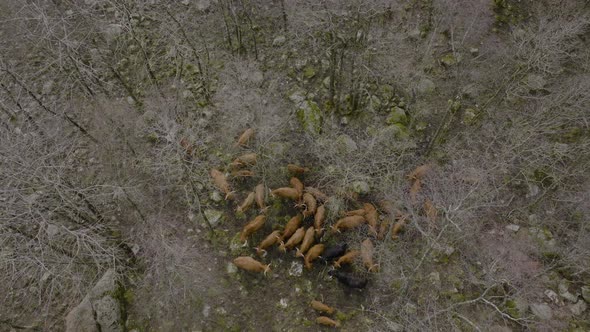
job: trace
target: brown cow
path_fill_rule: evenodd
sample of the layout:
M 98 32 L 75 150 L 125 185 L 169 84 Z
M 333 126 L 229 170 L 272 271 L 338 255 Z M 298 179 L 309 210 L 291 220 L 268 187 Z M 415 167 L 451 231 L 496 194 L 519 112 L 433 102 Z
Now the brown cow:
M 305 234 L 305 230 L 304 227 L 299 227 L 295 232 L 289 239 L 285 244 L 282 240 L 279 249 L 284 253 L 288 250 L 292 249 L 303 240 Z
M 338 321 L 333 320 L 325 316 L 320 316 L 316 318 L 316 321 L 318 324 L 333 327 L 337 327 L 337 328 L 341 326 L 341 323 Z
M 314 188 L 315 187 L 306 186 L 305 188 L 305 192 L 312 194 L 318 201 L 324 202 L 328 200 L 328 196 L 326 195 L 318 189 Z
M 369 238 L 366 238 L 361 244 L 361 257 L 364 265 L 367 269 L 370 272 L 374 271 L 377 272 L 378 270 L 378 264 L 375 264 L 373 260 L 374 250 L 374 246 L 372 242 Z
M 255 198 L 255 193 L 251 191 L 241 205 L 238 206 L 236 210 L 238 212 L 244 213 L 251 207 L 254 202 Z
M 233 199 L 234 195 L 233 191 L 231 191 L 231 189 L 228 180 L 227 182 L 227 177 L 220 171 L 214 168 L 210 170 L 210 176 L 211 176 L 217 188 L 221 190 L 225 195 L 225 199 Z
M 292 177 L 290 180 L 290 182 L 291 186 L 297 190 L 299 194 L 299 198 L 303 195 L 303 191 L 304 187 L 303 183 L 297 178 L 296 177 Z
M 240 241 L 245 241 L 244 246 L 248 245 L 247 244 L 247 238 L 255 232 L 260 229 L 264 226 L 266 220 L 266 216 L 264 215 L 259 215 L 245 225 L 240 235 Z
M 263 272 L 265 276 L 270 270 L 270 265 L 272 264 L 265 265 L 258 261 L 248 256 L 242 256 L 234 259 L 233 262 L 238 268 L 251 272 Z
M 257 154 L 255 153 L 249 153 L 240 156 L 233 161 L 230 165 L 233 168 L 239 168 L 244 166 L 248 166 L 255 165 L 257 162 Z
M 287 168 L 290 173 L 297 174 L 302 174 L 306 172 L 309 172 L 309 168 L 305 168 L 294 164 L 289 164 L 288 163 Z
M 325 248 L 325 244 L 316 244 L 308 250 L 307 254 L 305 255 L 304 262 L 306 268 L 311 269 L 312 265 L 311 263 L 321 255 Z
M 315 310 L 320 311 L 318 312 L 323 312 L 330 315 L 334 313 L 335 309 L 319 301 L 315 300 L 313 300 L 312 302 L 311 300 L 310 306 Z
M 282 237 L 281 236 L 281 241 L 283 241 L 288 238 L 299 228 L 302 221 L 302 216 L 299 214 L 290 219 L 285 226 Z
M 303 213 L 304 217 L 315 215 L 317 207 L 317 202 L 314 196 L 308 193 L 303 194 L 303 203 L 306 207 Z
M 262 184 L 258 184 L 255 188 L 255 199 L 260 210 L 265 212 L 267 208 L 265 200 L 265 185 L 261 183 Z
M 286 198 L 294 200 L 298 200 L 299 198 L 299 193 L 297 189 L 289 187 L 281 187 L 283 188 L 278 188 L 271 191 L 271 195 L 276 196 L 283 198 Z
M 296 252 L 295 256 L 298 257 L 304 257 L 304 255 L 314 242 L 314 229 L 313 227 L 309 227 L 306 232 L 299 248 L 296 248 Z
M 331 228 L 334 233 L 339 232 L 341 232 L 341 230 L 345 230 L 354 228 L 359 226 L 365 223 L 366 219 L 362 216 L 349 216 L 338 220 L 335 225 L 331 226 Z
M 347 253 L 336 260 L 333 264 L 335 268 L 339 268 L 344 264 L 350 264 L 360 255 L 360 251 L 356 250 L 352 250 Z
M 325 219 L 326 214 L 326 210 L 324 205 L 322 205 L 317 208 L 316 213 L 314 217 L 314 226 L 316 234 L 318 237 L 322 235 L 323 230 L 322 226 Z
M 247 146 L 250 140 L 254 135 L 255 134 L 255 130 L 251 128 L 248 128 L 241 134 L 237 141 L 236 145 L 239 146 Z
M 377 236 L 377 224 L 379 219 L 379 215 L 375 207 L 370 203 L 364 203 L 364 210 L 366 211 L 365 218 L 369 226 L 369 230 L 372 235 Z
M 255 249 L 258 255 L 260 256 L 264 255 L 265 256 L 267 252 L 265 249 L 279 242 L 280 240 L 280 231 L 276 230 L 271 233 L 263 240 L 261 242 Z

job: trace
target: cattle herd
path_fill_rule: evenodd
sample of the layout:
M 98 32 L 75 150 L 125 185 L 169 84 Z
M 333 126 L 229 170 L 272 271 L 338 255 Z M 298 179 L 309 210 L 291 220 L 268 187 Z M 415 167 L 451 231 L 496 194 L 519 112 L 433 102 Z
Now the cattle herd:
M 327 213 L 325 203 L 329 198 L 320 189 L 305 185 L 300 179 L 309 169 L 293 164 L 288 164 L 287 169 L 291 176 L 288 186 L 270 190 L 262 183 L 243 195 L 243 201 L 237 205 L 236 211 L 244 213 L 256 205 L 260 214 L 244 225 L 240 234 L 240 240 L 245 248 L 252 235 L 264 229 L 268 213 L 267 194 L 276 199 L 289 200 L 298 211 L 280 230 L 275 230 L 268 234 L 253 248 L 258 259 L 248 256 L 241 256 L 234 259 L 233 263 L 242 270 L 266 275 L 270 270 L 270 265 L 261 262 L 273 246 L 278 246 L 278 250 L 283 253 L 294 250 L 294 256 L 302 258 L 306 268 L 311 269 L 314 263 L 320 260 L 334 267 L 327 273 L 347 287 L 360 289 L 366 287 L 368 281 L 366 277 L 343 271 L 342 266 L 358 263 L 369 272 L 377 272 L 380 266 L 374 262 L 374 242 L 389 236 L 395 240 L 409 217 L 385 202 L 378 203 L 379 208 L 386 213 L 381 216 L 377 208 L 370 202 L 362 202 L 362 208 L 344 212 L 328 227 L 325 223 Z M 229 178 L 250 177 L 254 174 L 249 168 L 257 163 L 257 154 L 249 152 L 239 156 L 228 165 L 228 174 L 217 169 L 211 169 L 210 175 L 216 187 L 225 194 L 225 200 L 236 200 L 237 193 L 233 191 Z M 334 237 L 341 233 L 357 230 L 366 225 L 368 236 L 355 249 L 350 249 L 346 241 L 329 246 L 321 242 L 328 232 Z M 421 179 L 429 166 L 419 167 L 409 175 L 411 183 L 410 194 L 414 197 L 421 187 Z M 255 134 L 254 129 L 248 129 L 237 139 L 237 146 L 248 147 Z M 320 302 L 312 301 L 311 307 L 325 314 L 331 314 L 335 310 Z M 319 316 L 316 320 L 319 324 L 338 327 L 340 323 L 325 316 Z

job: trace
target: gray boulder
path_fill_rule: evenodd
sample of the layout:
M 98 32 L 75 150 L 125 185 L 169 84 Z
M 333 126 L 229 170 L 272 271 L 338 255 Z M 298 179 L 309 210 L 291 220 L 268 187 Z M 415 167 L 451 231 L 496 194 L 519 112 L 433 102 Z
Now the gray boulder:
M 123 323 L 121 313 L 121 303 L 117 295 L 121 293 L 121 286 L 118 280 L 118 276 L 114 269 L 109 269 L 89 293 L 84 298 L 81 303 L 69 312 L 66 317 L 66 332 L 123 332 Z
M 551 320 L 553 316 L 552 308 L 548 305 L 543 303 L 538 303 L 536 304 L 531 304 L 530 307 L 532 313 L 540 319 L 543 320 Z

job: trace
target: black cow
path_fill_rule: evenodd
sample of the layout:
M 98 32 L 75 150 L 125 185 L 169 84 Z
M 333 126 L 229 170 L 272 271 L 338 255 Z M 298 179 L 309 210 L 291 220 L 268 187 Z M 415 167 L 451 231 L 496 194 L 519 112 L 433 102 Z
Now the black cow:
M 361 289 L 366 287 L 368 280 L 367 278 L 356 276 L 350 273 L 343 272 L 338 270 L 332 270 L 327 273 L 331 276 L 334 277 L 341 283 L 348 287 Z
M 325 262 L 329 262 L 343 255 L 346 251 L 348 247 L 347 243 L 343 242 L 338 244 L 337 244 L 328 248 L 323 252 L 321 256 Z

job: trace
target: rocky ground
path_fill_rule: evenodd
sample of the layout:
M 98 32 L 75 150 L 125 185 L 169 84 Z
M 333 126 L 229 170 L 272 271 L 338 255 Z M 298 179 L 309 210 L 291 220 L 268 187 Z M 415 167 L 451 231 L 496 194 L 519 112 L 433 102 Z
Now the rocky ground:
M 216 0 L 175 1 L 158 0 L 26 1 L 7 0 L 0 3 L 0 300 L 0 330 L 139 331 L 304 331 L 332 330 L 318 325 L 310 301 L 320 300 L 338 310 L 332 316 L 344 331 L 589 331 L 590 185 L 588 174 L 590 150 L 590 11 L 583 1 L 442 0 L 260 1 Z M 272 249 L 261 261 L 272 266 L 268 276 L 239 270 L 232 261 L 238 256 L 255 256 L 254 246 L 298 212 L 292 201 L 267 196 L 268 220 L 244 248 L 237 237 L 245 224 L 261 212 L 256 208 L 238 214 L 235 207 L 259 182 L 271 189 L 290 185 L 289 163 L 310 168 L 300 180 L 328 194 L 326 226 L 333 225 L 344 213 L 370 202 L 378 207 L 379 222 L 394 221 L 397 210 L 408 220 L 397 236 L 373 237 L 366 226 L 340 235 L 326 235 L 321 241 L 328 244 L 344 241 L 354 248 L 367 238 L 373 240 L 379 272 L 368 272 L 361 263 L 351 269 L 369 280 L 366 289 L 349 289 L 327 274 L 331 266 L 317 261 L 311 270 L 302 267 L 302 259 Z M 250 177 L 235 177 L 229 164 L 245 152 L 258 155 Z M 225 200 L 226 192 L 209 176 L 213 167 L 226 176 L 237 201 Z M 247 147 L 236 146 L 237 138 L 249 127 L 257 132 Z M 419 177 L 407 176 L 423 164 L 429 170 Z

